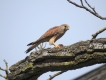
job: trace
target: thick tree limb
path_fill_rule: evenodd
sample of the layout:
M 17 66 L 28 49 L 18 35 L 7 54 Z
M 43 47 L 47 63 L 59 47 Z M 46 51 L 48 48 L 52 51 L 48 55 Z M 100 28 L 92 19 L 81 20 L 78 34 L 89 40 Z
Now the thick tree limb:
M 99 38 L 101 39 L 96 39 L 91 43 L 90 44 L 90 40 L 85 41 L 81 41 L 76 43 L 69 46 L 65 46 L 59 49 L 50 48 L 42 50 L 35 52 L 33 52 L 28 56 L 24 59 L 15 64 L 10 67 L 10 72 L 8 76 L 9 79 L 7 80 L 35 80 L 41 75 L 46 72 L 51 71 L 63 71 L 72 70 L 95 64 L 102 63 L 106 63 L 106 38 Z
M 85 7 L 82 0 L 79 1 L 81 2 L 81 5 L 80 5 L 72 1 L 72 0 L 67 0 L 70 3 L 76 6 L 77 7 L 85 9 L 86 11 L 90 12 L 92 14 L 95 16 L 103 20 L 106 20 L 106 17 L 103 17 L 96 12 L 95 8 L 91 7 L 91 5 L 85 0 L 85 3 L 88 5 L 89 8 L 86 7 L 86 6 Z M 90 8 L 90 9 L 89 8 Z

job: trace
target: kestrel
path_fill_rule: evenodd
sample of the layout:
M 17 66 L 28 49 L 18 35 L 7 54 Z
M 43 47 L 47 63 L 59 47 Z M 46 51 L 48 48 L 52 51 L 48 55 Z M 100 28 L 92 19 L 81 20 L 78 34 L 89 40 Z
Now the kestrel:
M 69 30 L 69 25 L 65 24 L 61 24 L 63 25 L 52 27 L 54 28 L 51 28 L 46 32 L 37 40 L 28 44 L 27 46 L 31 46 L 24 52 L 28 53 L 29 52 L 36 47 L 41 43 L 45 42 L 49 42 L 50 45 L 54 45 L 55 48 L 59 48 L 59 46 L 55 44 L 56 41 L 64 35 L 67 30 Z

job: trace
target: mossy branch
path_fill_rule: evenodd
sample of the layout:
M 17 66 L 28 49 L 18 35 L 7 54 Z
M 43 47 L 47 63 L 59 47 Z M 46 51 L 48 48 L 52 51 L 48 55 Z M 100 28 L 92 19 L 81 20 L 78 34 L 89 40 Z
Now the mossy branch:
M 29 56 L 13 65 L 9 68 L 10 72 L 9 74 L 8 69 L 8 64 L 4 59 L 4 61 L 6 65 L 6 69 L 4 69 L 0 67 L 0 70 L 2 70 L 6 72 L 6 76 L 4 76 L 0 75 L 2 77 L 9 80 L 37 80 L 39 76 L 46 72 L 51 71 L 62 71 L 60 72 L 59 72 L 50 77 L 48 80 L 50 80 L 62 73 L 67 71 L 68 70 L 72 70 L 80 68 L 87 66 L 94 65 L 92 64 L 106 63 L 106 38 L 104 38 L 94 39 L 98 36 L 97 35 L 106 30 L 106 27 L 93 34 L 93 35 L 91 40 L 84 41 L 80 41 L 74 44 L 67 46 L 63 46 L 58 49 L 52 48 L 42 49 L 42 47 L 41 46 L 39 51 L 31 52 Z
M 63 71 L 72 70 L 95 64 L 102 63 L 106 63 L 106 38 L 98 38 L 100 39 L 96 39 L 91 43 L 90 44 L 90 40 L 85 41 L 81 41 L 76 43 L 69 46 L 65 46 L 60 48 L 60 49 L 51 48 L 40 50 L 36 52 L 33 52 L 28 56 L 26 58 L 11 66 L 9 70 L 10 70 L 10 72 L 8 76 L 9 80 L 35 80 L 41 75 L 46 72 L 51 71 Z

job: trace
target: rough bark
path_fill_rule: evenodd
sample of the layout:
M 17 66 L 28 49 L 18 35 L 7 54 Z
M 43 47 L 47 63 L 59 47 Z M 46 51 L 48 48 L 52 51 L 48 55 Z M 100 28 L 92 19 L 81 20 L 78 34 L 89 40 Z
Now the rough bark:
M 63 48 L 57 49 L 51 48 L 45 49 L 38 51 L 30 53 L 31 54 L 24 59 L 11 66 L 9 70 L 10 70 L 10 73 L 8 75 L 8 80 L 37 80 L 38 77 L 44 73 L 50 71 L 58 71 L 71 70 L 81 68 L 83 67 L 92 65 L 102 63 L 106 63 L 106 38 L 98 38 L 100 39 L 96 39 L 91 42 L 90 40 L 85 41 L 81 41 L 71 45 L 62 47 Z
M 106 80 L 106 75 L 105 77 L 106 73 L 106 64 L 102 66 L 91 71 L 86 73 L 86 74 L 83 75 L 72 80 Z

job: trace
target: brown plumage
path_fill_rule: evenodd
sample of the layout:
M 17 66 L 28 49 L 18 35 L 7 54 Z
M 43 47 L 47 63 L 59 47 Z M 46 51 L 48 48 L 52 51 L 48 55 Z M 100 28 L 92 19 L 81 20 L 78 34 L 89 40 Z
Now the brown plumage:
M 54 45 L 55 48 L 59 48 L 59 46 L 55 44 L 55 40 L 56 41 L 64 35 L 67 30 L 69 30 L 69 26 L 66 24 L 61 24 L 63 25 L 52 27 L 54 28 L 51 28 L 46 32 L 37 40 L 28 44 L 27 46 L 31 46 L 24 52 L 28 53 L 29 52 L 36 47 L 41 43 L 45 42 L 49 42 L 49 44 Z

